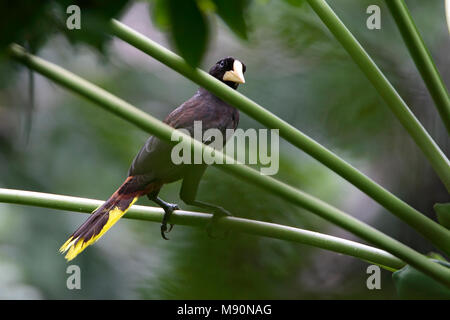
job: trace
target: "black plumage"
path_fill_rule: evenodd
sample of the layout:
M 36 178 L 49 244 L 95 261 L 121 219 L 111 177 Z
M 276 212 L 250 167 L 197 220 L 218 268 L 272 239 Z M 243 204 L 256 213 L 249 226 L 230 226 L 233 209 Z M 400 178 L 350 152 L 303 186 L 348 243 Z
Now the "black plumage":
M 164 201 L 157 196 L 163 185 L 172 182 L 182 179 L 183 181 L 180 193 L 180 197 L 185 203 L 207 209 L 216 216 L 229 215 L 228 211 L 218 206 L 196 200 L 196 194 L 200 180 L 207 166 L 203 164 L 174 164 L 171 159 L 171 145 L 155 137 L 151 136 L 135 157 L 128 172 L 128 177 L 122 185 L 103 205 L 96 209 L 90 218 L 77 229 L 61 248 L 61 252 L 69 251 L 66 257 L 70 261 L 87 246 L 100 238 L 126 211 L 140 196 L 146 195 L 164 209 L 165 213 L 161 227 L 161 234 L 166 240 L 167 222 L 170 215 L 178 206 Z M 187 129 L 193 137 L 194 121 L 202 121 L 202 133 L 211 128 L 219 129 L 225 138 L 227 129 L 236 129 L 239 122 L 239 111 L 201 87 L 192 97 L 170 113 L 163 122 L 176 129 Z M 210 69 L 209 73 L 232 88 L 237 89 L 238 85 L 245 82 L 243 74 L 246 70 L 245 65 L 232 57 L 228 57 L 219 61 Z

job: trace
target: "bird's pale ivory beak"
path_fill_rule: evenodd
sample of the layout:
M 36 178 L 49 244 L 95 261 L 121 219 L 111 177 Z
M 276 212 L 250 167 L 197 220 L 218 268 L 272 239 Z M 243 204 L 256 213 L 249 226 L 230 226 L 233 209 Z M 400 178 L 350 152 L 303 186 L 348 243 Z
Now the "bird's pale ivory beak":
M 228 71 L 224 74 L 223 79 L 225 81 L 230 81 L 243 84 L 244 82 L 245 84 L 245 79 L 243 73 L 243 66 L 241 62 L 237 60 L 235 60 L 233 65 L 233 69 L 232 71 Z

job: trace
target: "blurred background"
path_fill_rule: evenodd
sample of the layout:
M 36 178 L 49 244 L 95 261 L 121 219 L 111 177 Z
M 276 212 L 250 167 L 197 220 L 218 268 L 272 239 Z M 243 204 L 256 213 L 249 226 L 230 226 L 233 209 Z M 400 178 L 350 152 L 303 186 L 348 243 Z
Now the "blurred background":
M 66 284 L 68 264 L 58 252 L 60 245 L 87 217 L 82 214 L 0 203 L 0 299 L 302 299 L 351 298 L 372 299 L 395 298 L 390 272 L 382 270 L 382 290 L 368 290 L 366 284 L 368 264 L 353 258 L 293 243 L 236 233 L 224 239 L 210 239 L 203 229 L 175 226 L 168 242 L 160 238 L 159 224 L 123 219 L 97 243 L 71 263 L 81 267 L 81 290 L 67 290 Z M 209 39 L 200 67 L 207 69 L 222 57 L 232 55 L 247 64 L 246 83 L 238 90 L 290 123 L 346 160 L 405 201 L 434 219 L 433 203 L 449 201 L 449 196 L 424 157 L 369 82 L 307 4 L 300 1 L 255 0 L 248 3 L 243 16 L 247 26 L 247 41 L 239 37 L 216 15 L 208 13 Z M 53 193 L 98 199 L 107 199 L 122 182 L 136 153 L 148 137 L 146 133 L 38 75 L 34 74 L 34 93 L 30 99 L 28 70 L 3 57 L 0 64 L 0 187 Z M 37 55 L 64 67 L 108 90 L 161 120 L 197 90 L 197 86 L 170 69 L 118 39 L 75 41 L 60 33 L 46 33 L 44 18 L 34 21 L 36 31 L 41 26 L 46 39 L 38 39 L 34 48 Z M 450 141 L 433 103 L 383 1 L 329 0 L 330 5 L 373 58 L 444 152 L 449 155 Z M 277 178 L 330 203 L 418 250 L 426 253 L 436 250 L 417 233 L 344 180 L 301 151 L 280 140 L 280 169 Z M 256 187 L 213 168 L 208 168 L 197 198 L 221 205 L 237 216 L 300 227 L 360 241 L 350 234 Z M 444 1 L 407 0 L 407 4 L 447 86 L 450 82 L 450 41 L 444 13 Z M 175 50 L 166 20 L 158 12 L 159 1 L 122 1 L 122 6 L 110 9 L 121 21 L 161 44 Z M 381 30 L 368 30 L 366 9 L 371 3 L 381 7 Z M 180 182 L 163 187 L 161 198 L 191 210 L 178 197 Z M 19 25 L 40 11 L 28 7 L 30 14 L 23 16 L 20 9 L 1 12 Z M 260 124 L 241 113 L 240 128 L 261 128 Z M 83 20 L 84 8 L 81 3 L 82 30 L 92 17 Z M 1 32 L 3 36 L 16 26 L 11 24 Z M 155 205 L 142 197 L 138 204 Z M 15 40 L 3 38 L 1 43 L 6 44 Z

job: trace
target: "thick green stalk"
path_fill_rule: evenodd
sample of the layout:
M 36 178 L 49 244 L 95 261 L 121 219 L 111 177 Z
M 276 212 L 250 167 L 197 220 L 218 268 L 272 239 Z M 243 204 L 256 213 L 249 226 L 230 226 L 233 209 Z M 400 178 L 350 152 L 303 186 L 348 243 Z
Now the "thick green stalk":
M 286 122 L 243 95 L 219 81 L 202 70 L 191 68 L 182 58 L 139 33 L 117 21 L 113 20 L 111 24 L 112 33 L 123 40 L 153 57 L 216 95 L 247 114 L 269 128 L 279 129 L 280 136 L 307 153 L 353 184 L 398 217 L 410 225 L 435 244 L 439 248 L 450 255 L 450 232 L 438 224 L 410 206 L 373 181 L 348 163 Z
M 276 224 L 234 217 L 227 217 L 220 220 L 220 224 L 228 229 L 261 236 L 296 242 L 355 257 L 393 270 L 397 270 L 405 266 L 404 262 L 385 251 L 356 242 L 312 231 Z M 10 203 L 79 212 L 90 213 L 104 202 L 102 201 L 68 196 L 0 188 L 0 202 Z M 204 213 L 176 210 L 170 218 L 169 222 L 173 224 L 204 227 L 210 220 L 213 215 Z M 134 205 L 126 214 L 124 218 L 158 222 L 162 222 L 164 211 L 160 208 Z
M 387 0 L 386 3 L 399 29 L 405 43 L 432 97 L 448 133 L 450 133 L 450 100 L 447 88 L 446 88 L 430 54 L 416 26 L 404 1 L 402 0 Z
M 400 122 L 424 154 L 437 174 L 450 193 L 450 162 L 417 119 L 397 92 L 374 62 L 352 34 L 329 6 L 325 0 L 307 0 L 310 5 L 327 27 L 348 53 L 373 85 Z
M 390 253 L 450 287 L 450 270 L 431 261 L 421 254 L 338 209 L 316 198 L 268 176 L 261 175 L 259 172 L 244 165 L 221 164 L 217 167 L 270 191 L 291 202 L 304 208 L 372 243 Z M 38 72 L 59 84 L 97 104 L 101 107 L 132 123 L 151 134 L 171 144 L 183 143 L 187 146 L 192 147 L 194 152 L 200 152 L 204 149 L 210 153 L 213 149 L 167 125 L 99 87 L 60 67 L 27 53 L 19 45 L 12 45 L 10 49 L 11 56 L 30 68 Z M 181 142 L 172 141 L 172 136 L 175 131 L 184 138 Z M 215 153 L 225 158 L 228 158 L 216 149 Z

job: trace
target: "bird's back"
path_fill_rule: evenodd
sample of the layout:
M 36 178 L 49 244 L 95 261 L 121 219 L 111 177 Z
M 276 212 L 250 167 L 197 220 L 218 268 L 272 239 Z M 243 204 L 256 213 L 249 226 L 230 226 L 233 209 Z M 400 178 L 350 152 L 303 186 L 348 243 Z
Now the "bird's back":
M 227 129 L 236 129 L 239 121 L 239 111 L 207 91 L 201 87 L 196 94 L 180 106 L 171 112 L 163 122 L 176 129 L 185 129 L 189 131 L 192 137 L 194 136 L 194 121 L 201 121 L 202 127 L 202 135 L 208 129 L 215 128 L 220 130 L 225 138 Z M 129 170 L 129 175 L 147 175 L 150 180 L 166 182 L 171 182 L 181 179 L 188 166 L 184 164 L 176 165 L 172 162 L 171 155 L 172 146 L 166 142 L 155 137 L 151 136 L 136 156 Z

